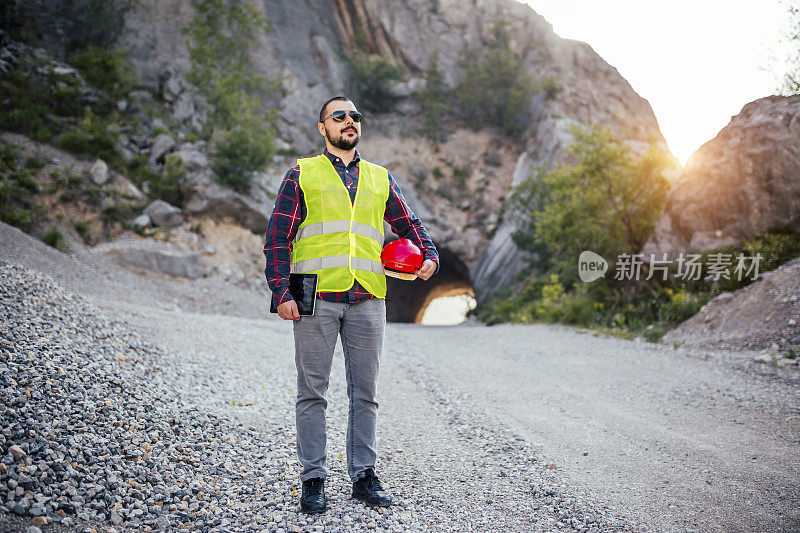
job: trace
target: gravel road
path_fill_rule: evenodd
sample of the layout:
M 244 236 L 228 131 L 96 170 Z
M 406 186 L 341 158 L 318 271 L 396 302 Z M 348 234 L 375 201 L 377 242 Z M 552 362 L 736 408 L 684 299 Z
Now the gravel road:
M 146 455 L 160 475 L 137 486 L 144 513 L 121 512 L 99 529 L 142 527 L 179 527 L 188 522 L 198 529 L 241 531 L 348 530 L 439 531 L 793 531 L 800 530 L 800 381 L 797 369 L 752 364 L 750 354 L 675 349 L 597 336 L 558 326 L 429 327 L 389 324 L 381 370 L 378 473 L 398 503 L 385 512 L 369 510 L 350 500 L 343 455 L 347 405 L 341 349 L 337 349 L 329 396 L 329 512 L 311 519 L 298 513 L 299 484 L 294 447 L 293 403 L 294 373 L 290 325 L 264 313 L 265 297 L 212 279 L 195 284 L 153 277 L 143 278 L 94 257 L 67 257 L 0 225 L 0 251 L 4 260 L 17 262 L 52 277 L 63 287 L 86 298 L 89 307 L 56 312 L 60 302 L 43 296 L 29 299 L 49 308 L 48 322 L 65 317 L 64 328 L 97 320 L 101 342 L 112 347 L 107 371 L 131 372 L 144 386 L 144 402 L 158 407 L 129 413 L 120 407 L 114 416 L 150 420 L 140 428 L 145 439 L 152 423 L 161 433 Z M 187 461 L 185 449 L 199 441 L 210 450 L 197 451 L 186 469 L 167 473 L 174 461 Z M 169 427 L 182 412 L 185 426 L 180 436 L 170 435 Z M 98 491 L 109 479 L 100 477 L 79 490 Z M 103 519 L 91 509 L 84 516 L 86 523 Z M 21 524 L 0 513 L 0 524 Z M 46 279 L 30 283 L 53 289 Z M 6 312 L 23 313 L 6 301 Z M 15 276 L 40 276 L 11 269 Z M 136 347 L 136 353 L 127 359 L 126 347 Z M 13 334 L 20 336 L 29 330 L 19 326 Z M 108 488 L 109 505 L 118 496 Z M 133 502 L 128 491 L 120 501 Z

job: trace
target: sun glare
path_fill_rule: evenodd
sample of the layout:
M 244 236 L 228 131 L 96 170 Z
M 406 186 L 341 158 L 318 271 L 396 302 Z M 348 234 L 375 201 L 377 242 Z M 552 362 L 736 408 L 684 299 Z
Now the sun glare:
M 475 308 L 476 302 L 474 298 L 468 294 L 460 294 L 462 295 L 438 297 L 432 300 L 423 313 L 421 320 L 421 324 L 426 325 L 455 325 L 464 322 L 468 311 Z
M 781 76 L 786 70 L 791 48 L 786 37 L 788 14 L 787 3 L 780 0 L 678 0 L 643 2 L 639 0 L 610 0 L 604 3 L 593 0 L 523 0 L 549 22 L 560 37 L 586 42 L 627 80 L 635 91 L 651 104 L 661 130 L 672 152 L 682 164 L 702 145 L 713 138 L 749 102 L 775 93 Z

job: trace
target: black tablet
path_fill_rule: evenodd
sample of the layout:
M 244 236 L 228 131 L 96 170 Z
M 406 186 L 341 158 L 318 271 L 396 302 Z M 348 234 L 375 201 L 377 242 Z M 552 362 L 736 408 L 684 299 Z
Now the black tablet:
M 290 274 L 289 290 L 298 307 L 300 316 L 312 316 L 314 313 L 316 298 L 316 290 L 318 278 L 318 274 L 306 273 L 294 274 Z M 277 301 L 273 293 L 270 309 L 270 313 L 277 313 Z

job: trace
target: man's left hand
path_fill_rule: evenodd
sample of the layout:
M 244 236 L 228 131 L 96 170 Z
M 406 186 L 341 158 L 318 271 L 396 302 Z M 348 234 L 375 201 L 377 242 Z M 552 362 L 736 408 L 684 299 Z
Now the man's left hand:
M 436 270 L 437 265 L 436 262 L 430 259 L 426 259 L 423 264 L 421 268 L 414 273 L 423 280 L 428 280 L 432 276 Z

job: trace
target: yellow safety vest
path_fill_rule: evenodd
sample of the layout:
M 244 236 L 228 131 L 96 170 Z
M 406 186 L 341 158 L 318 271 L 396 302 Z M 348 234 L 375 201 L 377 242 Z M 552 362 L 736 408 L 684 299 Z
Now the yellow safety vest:
M 384 243 L 383 220 L 389 189 L 388 173 L 385 168 L 362 159 L 359 163 L 359 176 L 355 201 L 351 202 L 350 195 L 329 159 L 323 155 L 298 160 L 300 171 L 299 184 L 304 196 L 307 212 L 293 240 L 291 273 L 318 273 L 317 290 L 323 292 L 343 292 L 349 290 L 356 280 L 372 294 L 379 298 L 386 298 L 386 281 L 380 256 Z

